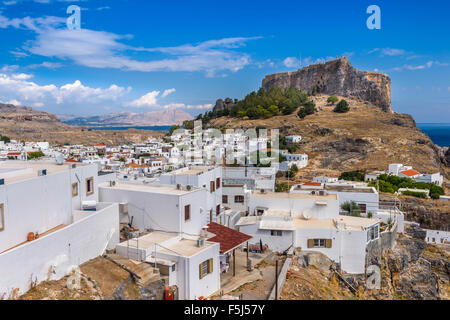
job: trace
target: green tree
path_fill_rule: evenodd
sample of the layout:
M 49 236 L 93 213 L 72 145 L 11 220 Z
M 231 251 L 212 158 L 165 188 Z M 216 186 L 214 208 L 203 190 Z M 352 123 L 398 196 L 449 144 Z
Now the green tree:
M 329 96 L 327 100 L 327 103 L 334 105 L 335 103 L 339 101 L 338 97 L 334 95 L 330 96 Z
M 275 192 L 288 192 L 289 190 L 289 186 L 287 182 L 283 182 L 279 183 L 276 183 L 275 188 Z
M 350 110 L 348 102 L 345 100 L 341 100 L 336 106 L 333 111 L 339 113 L 345 113 L 349 111 Z

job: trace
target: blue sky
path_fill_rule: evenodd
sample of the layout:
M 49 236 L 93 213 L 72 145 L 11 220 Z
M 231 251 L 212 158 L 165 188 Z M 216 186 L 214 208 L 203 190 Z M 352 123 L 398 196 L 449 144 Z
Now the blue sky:
M 361 69 L 388 73 L 392 80 L 392 106 L 395 111 L 412 114 L 417 122 L 450 122 L 450 18 L 450 3 L 444 0 L 414 1 L 250 1 L 218 1 L 84 0 L 0 0 L 0 101 L 18 103 L 58 114 L 90 115 L 124 111 L 138 112 L 178 108 L 195 115 L 211 108 L 217 98 L 241 98 L 251 91 L 259 88 L 263 77 L 270 73 L 296 70 L 300 66 L 332 59 L 337 56 L 347 55 L 354 66 Z M 370 30 L 366 27 L 367 7 L 374 4 L 381 8 L 381 30 Z M 73 4 L 81 7 L 81 30 L 68 30 L 66 24 L 68 6 Z

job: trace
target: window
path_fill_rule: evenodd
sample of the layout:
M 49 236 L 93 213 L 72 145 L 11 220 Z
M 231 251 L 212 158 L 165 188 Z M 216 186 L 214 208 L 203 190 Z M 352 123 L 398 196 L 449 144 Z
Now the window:
M 216 207 L 216 215 L 219 215 L 220 213 L 220 205 L 219 203 Z
M 215 191 L 215 185 L 214 181 L 210 181 L 210 191 L 211 193 Z
M 2 202 L 0 205 L 0 231 L 3 231 L 5 228 L 4 211 L 4 205 Z
M 378 224 L 372 227 L 368 230 L 367 239 L 368 242 L 372 240 L 375 240 L 379 238 L 379 226 Z
M 86 195 L 92 195 L 94 192 L 94 178 L 92 177 L 86 179 Z
M 236 195 L 238 196 L 235 196 L 235 203 L 244 203 L 244 196 L 240 195 Z
M 325 247 L 325 239 L 314 239 L 314 247 L 320 247 L 318 248 Z
M 360 209 L 361 213 L 366 213 L 366 204 L 358 204 L 358 205 Z
M 207 275 L 213 272 L 213 259 L 211 258 L 199 264 L 199 278 L 201 279 Z
M 73 197 L 78 196 L 78 183 L 76 182 L 72 184 L 72 195 Z
M 282 231 L 280 230 L 271 230 L 271 236 L 282 236 Z
M 216 178 L 216 189 L 219 189 L 220 187 L 220 178 Z
M 227 195 L 223 195 L 222 198 L 222 203 L 227 204 L 228 202 L 228 196 Z
M 331 248 L 332 246 L 332 239 L 308 239 L 308 248 Z
M 185 220 L 186 221 L 190 220 L 190 205 L 186 205 L 184 208 L 184 212 Z

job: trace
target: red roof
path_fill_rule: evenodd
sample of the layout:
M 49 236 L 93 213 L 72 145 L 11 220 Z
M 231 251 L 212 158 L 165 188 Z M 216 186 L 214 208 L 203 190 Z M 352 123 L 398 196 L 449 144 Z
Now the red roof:
M 399 172 L 402 173 L 402 174 L 407 176 L 409 177 L 414 176 L 419 174 L 420 173 L 412 169 L 410 169 L 408 170 Z
M 302 184 L 305 186 L 321 186 L 322 184 L 318 182 L 306 182 Z
M 95 147 L 105 147 L 105 145 L 103 144 L 95 144 Z
M 215 236 L 207 240 L 210 241 L 215 242 L 220 244 L 220 253 L 225 253 L 233 249 L 251 239 L 252 237 L 248 235 L 235 230 L 216 223 L 212 222 L 208 224 L 207 231 L 211 233 L 215 234 Z
M 10 152 L 6 155 L 11 156 L 17 156 L 23 154 L 20 152 Z
M 71 158 L 70 158 L 66 160 L 66 162 L 73 163 L 77 163 L 80 161 L 77 161 Z

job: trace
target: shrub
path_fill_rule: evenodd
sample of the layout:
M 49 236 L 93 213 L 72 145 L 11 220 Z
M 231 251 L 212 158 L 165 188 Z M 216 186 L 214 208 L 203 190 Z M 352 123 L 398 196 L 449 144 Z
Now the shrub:
M 327 103 L 329 103 L 333 105 L 337 102 L 339 101 L 338 97 L 334 95 L 330 96 L 329 96 L 327 100 Z
M 356 202 L 352 201 L 351 202 L 347 201 L 348 202 L 344 202 L 341 206 L 341 209 L 349 213 L 350 216 L 360 217 L 361 215 L 361 210 L 359 206 Z
M 42 151 L 39 151 L 35 152 L 31 152 L 27 154 L 27 158 L 30 159 L 34 159 L 39 158 L 44 156 L 44 153 Z
M 10 142 L 10 138 L 6 136 L 1 136 L 0 134 L 0 141 L 4 141 L 5 143 L 9 143 Z
M 341 100 L 336 106 L 333 111 L 339 113 L 345 113 L 349 111 L 350 110 L 348 102 L 345 100 Z
M 289 191 L 289 186 L 287 182 L 283 182 L 281 183 L 277 183 L 275 187 L 275 192 L 285 192 Z
M 356 181 L 364 181 L 364 172 L 359 170 L 354 171 L 344 172 L 339 176 L 340 181 L 341 180 Z
M 421 198 L 426 198 L 426 194 L 422 192 L 408 191 L 403 191 L 402 193 L 403 195 L 407 195 L 416 197 Z
M 307 115 L 313 114 L 316 110 L 315 107 L 315 103 L 311 101 L 309 101 L 305 103 L 302 108 L 300 108 L 297 114 L 300 118 L 304 118 Z

